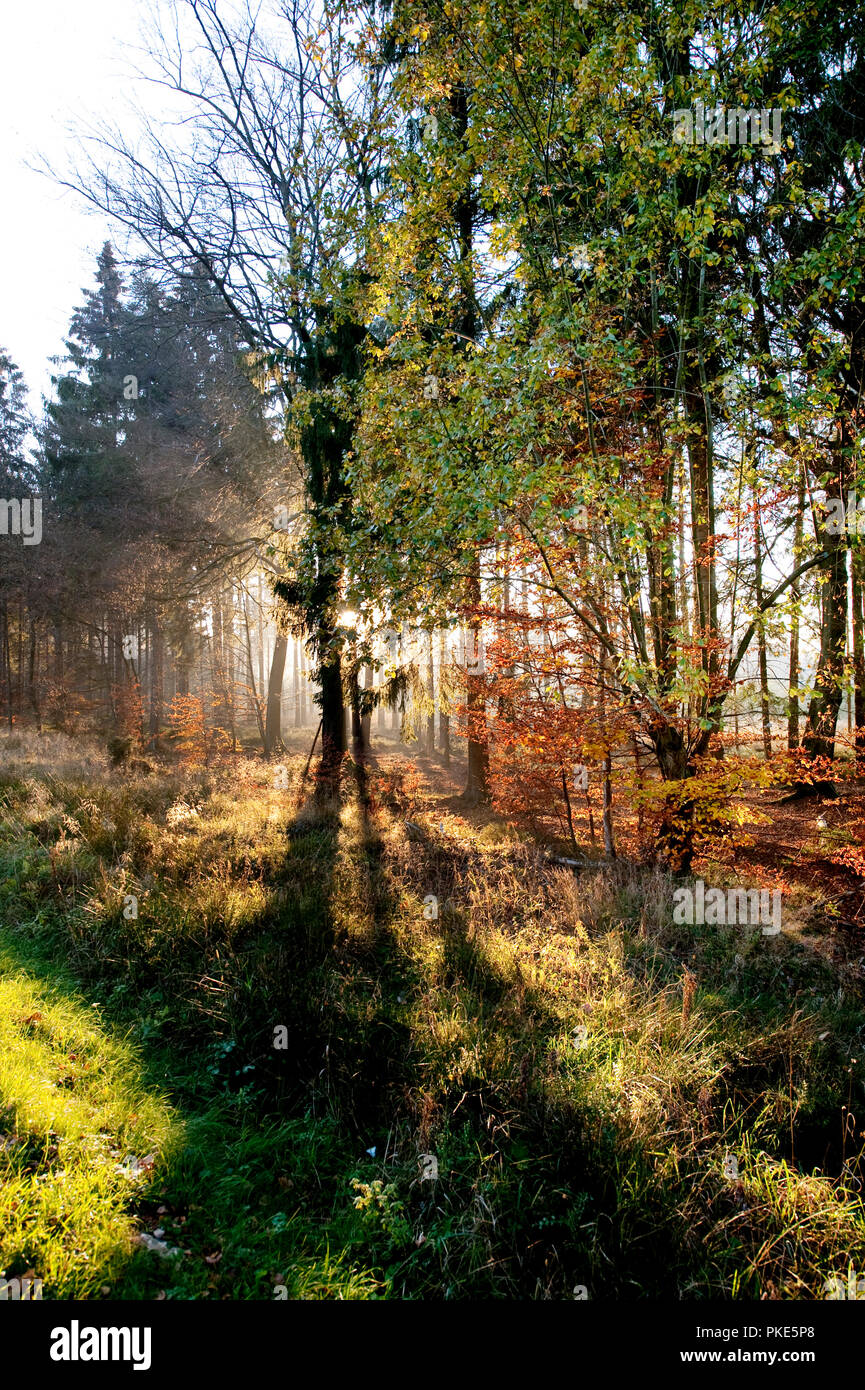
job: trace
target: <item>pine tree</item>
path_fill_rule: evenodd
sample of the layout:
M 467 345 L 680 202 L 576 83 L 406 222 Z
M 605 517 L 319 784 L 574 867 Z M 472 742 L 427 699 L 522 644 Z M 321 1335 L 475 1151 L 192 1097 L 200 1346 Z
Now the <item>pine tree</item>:
M 25 380 L 22 373 L 4 350 L 0 349 L 0 480 L 4 489 L 32 485 L 36 481 L 32 462 L 26 453 L 25 444 L 28 434 L 32 427 L 32 418 L 27 404 Z
M 129 317 L 122 300 L 123 285 L 111 244 L 106 242 L 97 260 L 96 289 L 85 291 L 84 304 L 73 314 L 69 336 L 65 341 L 67 356 L 54 362 L 67 368 L 52 379 L 57 399 L 47 403 L 43 447 L 52 482 L 52 491 L 64 501 L 103 505 L 120 494 L 127 479 L 119 464 L 125 427 L 136 401 L 124 398 L 124 380 L 129 374 L 121 345 Z M 127 396 L 133 384 L 127 383 Z

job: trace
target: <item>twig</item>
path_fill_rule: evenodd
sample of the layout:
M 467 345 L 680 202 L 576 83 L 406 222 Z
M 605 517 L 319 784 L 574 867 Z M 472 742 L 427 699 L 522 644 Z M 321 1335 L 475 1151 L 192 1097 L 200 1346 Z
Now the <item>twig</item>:
M 323 721 L 323 715 L 318 726 L 301 780 L 301 787 L 306 779 L 318 739 L 319 734 L 321 730 Z

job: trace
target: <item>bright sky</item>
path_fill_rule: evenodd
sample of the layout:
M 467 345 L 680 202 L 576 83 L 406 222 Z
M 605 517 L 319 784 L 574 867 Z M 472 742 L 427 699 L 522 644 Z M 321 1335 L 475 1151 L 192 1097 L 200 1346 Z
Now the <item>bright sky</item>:
M 147 8 L 142 0 L 19 0 L 4 7 L 0 65 L 0 185 L 3 195 L 0 223 L 0 265 L 4 266 L 0 294 L 0 344 L 24 372 L 34 409 L 41 412 L 41 394 L 50 390 L 50 356 L 61 353 L 72 309 L 82 300 L 82 287 L 92 287 L 95 257 L 106 238 L 118 234 L 99 216 L 87 213 L 81 201 L 26 165 L 41 154 L 60 169 L 68 166 L 73 148 L 67 129 L 70 123 L 90 123 L 98 117 L 120 117 L 131 88 L 129 76 L 135 62 Z

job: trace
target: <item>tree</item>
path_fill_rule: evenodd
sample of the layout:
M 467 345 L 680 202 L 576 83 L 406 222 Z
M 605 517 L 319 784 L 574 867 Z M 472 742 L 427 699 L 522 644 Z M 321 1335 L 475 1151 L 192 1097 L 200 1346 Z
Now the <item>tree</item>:
M 252 384 L 237 335 L 203 275 L 194 276 L 175 293 L 167 293 L 138 268 L 124 287 L 111 247 L 105 247 L 97 264 L 97 288 L 74 315 L 68 345 L 42 431 L 42 474 L 51 507 L 52 526 L 44 557 L 55 568 L 48 590 L 55 620 L 55 639 L 62 652 L 63 630 L 84 624 L 100 635 L 107 625 L 108 648 L 100 665 L 104 699 L 113 700 L 113 686 L 141 678 L 143 666 L 123 653 L 124 634 L 142 633 L 150 685 L 150 734 L 158 735 L 163 700 L 166 642 L 175 644 L 178 689 L 187 694 L 190 667 L 208 639 L 204 615 L 217 589 L 267 560 L 258 554 L 273 525 L 261 520 L 284 495 L 289 458 L 266 416 L 264 396 Z M 248 525 L 258 514 L 259 535 Z
M 296 610 L 317 664 L 324 769 L 331 773 L 344 748 L 341 648 L 337 617 L 342 577 L 339 539 L 350 509 L 342 468 L 351 440 L 351 397 L 366 329 L 355 300 L 362 285 L 363 219 L 371 214 L 378 172 L 369 159 L 367 129 L 375 127 L 380 94 L 375 86 L 358 91 L 359 109 L 347 100 L 355 37 L 344 32 L 338 8 L 324 33 L 311 6 L 295 0 L 273 7 L 288 39 L 285 52 L 265 38 L 265 15 L 258 21 L 248 10 L 227 21 L 215 0 L 187 0 L 175 7 L 177 36 L 188 22 L 203 55 L 194 72 L 185 60 L 183 38 L 153 53 L 159 80 L 186 103 L 196 142 L 181 151 L 154 135 L 146 152 L 133 151 L 119 134 L 102 130 L 90 178 L 73 181 L 85 195 L 132 231 L 146 250 L 149 261 L 181 282 L 202 273 L 214 288 L 267 376 L 290 408 L 289 428 L 298 440 L 304 480 L 306 530 L 276 593 L 283 602 Z M 105 160 L 114 155 L 120 172 L 105 172 Z
M 446 72 L 438 65 L 437 32 L 416 7 L 400 7 L 402 33 L 415 35 L 419 54 L 406 77 L 405 109 L 472 90 L 473 197 L 491 213 L 489 276 L 500 288 L 484 309 L 483 357 L 459 367 L 435 337 L 436 305 L 417 288 L 436 283 L 427 265 L 447 247 L 447 189 L 462 174 L 458 155 L 442 141 L 449 160 L 415 160 L 415 186 L 395 213 L 401 239 L 388 232 L 394 266 L 381 307 L 394 327 L 387 355 L 402 366 L 403 401 L 395 374 L 371 381 L 362 465 L 369 530 L 392 542 L 394 561 L 372 566 L 398 596 L 453 579 L 468 548 L 455 542 L 480 514 L 504 516 L 503 533 L 532 544 L 542 565 L 536 591 L 565 603 L 652 747 L 670 798 L 660 848 L 679 867 L 689 863 L 699 767 L 722 729 L 724 704 L 755 638 L 809 570 L 832 565 L 831 604 L 824 605 L 824 685 L 836 691 L 841 569 L 818 533 L 804 554 L 784 555 L 784 568 L 767 578 L 762 538 L 751 577 L 736 562 L 733 592 L 748 614 L 734 646 L 720 578 L 730 574 L 717 499 L 732 477 L 726 455 L 744 406 L 749 456 L 760 459 L 760 490 L 779 472 L 783 483 L 772 509 L 795 493 L 801 468 L 817 462 L 833 402 L 828 373 L 809 381 L 807 343 L 786 385 L 788 307 L 772 270 L 779 216 L 795 224 L 804 194 L 797 142 L 809 123 L 798 118 L 791 69 L 801 81 L 817 50 L 828 71 L 850 32 L 852 10 L 814 30 L 812 9 L 777 5 L 769 22 L 755 6 L 736 18 L 690 13 L 667 24 L 655 10 L 626 27 L 604 11 L 574 12 L 550 4 L 490 6 L 481 0 L 455 29 Z M 750 106 L 777 108 L 796 138 L 739 140 Z M 677 141 L 682 108 L 710 112 L 718 140 Z M 410 395 L 419 368 L 435 376 L 438 403 L 424 411 Z M 693 588 L 694 620 L 688 632 L 678 596 Z M 686 546 L 676 555 L 675 525 L 687 515 Z M 411 535 L 413 586 L 399 557 Z M 474 545 L 491 549 L 493 526 L 472 535 Z M 797 244 L 791 241 L 793 276 L 803 273 Z M 838 704 L 828 701 L 825 715 L 833 727 Z M 827 307 L 835 291 L 811 291 Z

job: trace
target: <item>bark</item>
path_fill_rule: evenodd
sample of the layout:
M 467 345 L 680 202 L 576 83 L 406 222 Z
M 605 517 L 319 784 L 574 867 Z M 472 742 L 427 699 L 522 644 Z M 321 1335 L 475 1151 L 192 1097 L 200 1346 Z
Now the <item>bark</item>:
M 636 734 L 632 734 L 631 739 L 634 760 L 635 776 L 638 790 L 640 794 L 637 804 L 637 831 L 638 839 L 642 838 L 644 827 L 644 809 L 642 797 L 645 783 L 644 772 L 642 764 L 639 742 Z
M 266 638 L 263 593 L 263 576 L 257 575 L 257 592 L 256 603 L 258 616 L 257 621 L 258 681 L 259 689 L 263 691 L 265 686 L 265 655 Z
M 474 222 L 476 211 L 476 200 L 470 176 L 467 176 L 454 209 L 454 219 L 458 253 L 457 263 L 459 312 L 456 327 L 461 340 L 466 346 L 475 340 L 478 328 L 473 273 Z M 489 776 L 489 758 L 486 725 L 485 683 L 481 677 L 469 677 L 467 698 L 468 768 L 464 799 L 470 804 L 486 803 L 490 799 Z M 468 155 L 469 93 L 465 83 L 456 80 L 451 88 L 449 104 L 454 136 Z M 480 558 L 476 556 L 466 586 L 466 597 L 469 607 L 480 603 Z M 479 630 L 475 626 L 472 630 L 475 653 L 478 649 Z
M 467 754 L 468 766 L 466 787 L 463 793 L 464 800 L 471 805 L 486 803 L 490 801 L 489 770 L 489 756 L 486 726 L 486 701 L 485 680 L 482 674 L 470 674 L 467 669 L 467 729 L 468 739 Z M 467 584 L 469 604 L 480 603 L 480 569 L 476 567 Z M 468 626 L 472 641 L 472 653 L 476 662 L 480 647 L 480 629 L 476 624 Z
M 792 605 L 789 656 L 788 685 L 789 693 L 787 746 L 790 751 L 799 745 L 799 716 L 800 708 L 798 688 L 799 678 L 799 655 L 801 586 L 797 580 L 791 588 Z M 794 563 L 798 563 L 803 541 L 806 478 L 804 467 L 800 467 L 797 492 L 797 508 L 794 533 L 793 554 Z
M 802 746 L 810 758 L 834 758 L 837 716 L 842 702 L 847 628 L 848 587 L 847 578 L 847 541 L 843 533 L 837 537 L 824 533 L 823 544 L 828 557 L 821 567 L 822 581 L 822 613 L 820 653 Z M 818 783 L 816 790 L 830 790 L 833 783 L 824 779 Z M 844 498 L 843 486 L 838 486 L 837 497 Z
M 2 629 L 3 663 L 6 691 L 7 718 L 10 731 L 13 727 L 13 698 L 11 652 L 8 613 L 8 601 L 4 599 L 2 603 Z
M 428 756 L 433 756 L 435 751 L 435 693 L 434 670 L 433 635 L 431 631 L 427 633 L 426 648 L 426 691 L 428 702 L 426 724 L 425 751 Z
M 149 735 L 152 740 L 157 740 L 160 732 L 163 702 L 164 641 L 158 615 L 154 612 L 151 616 L 150 625 L 152 636 L 152 658 L 150 668 L 150 690 Z
M 278 632 L 276 636 L 271 661 L 268 682 L 265 730 L 265 753 L 269 754 L 283 747 L 281 730 L 282 690 L 288 645 L 288 636 Z
M 221 727 L 228 727 L 232 740 L 232 751 L 236 751 L 237 741 L 234 713 L 233 691 L 231 686 L 232 674 L 231 622 L 226 623 L 224 596 L 220 591 L 214 603 L 215 620 L 215 681 L 220 700 L 218 716 Z
M 687 567 L 685 549 L 685 472 L 683 460 L 679 472 L 678 533 L 678 579 L 679 601 L 681 624 L 687 640 L 691 639 L 691 620 L 688 599 Z
M 56 683 L 61 686 L 64 678 L 64 657 L 62 628 L 59 624 L 55 624 L 52 629 L 53 647 L 54 651 L 53 676 Z
M 442 677 L 446 667 L 447 657 L 447 640 L 443 630 L 440 635 L 439 670 L 440 692 L 439 715 L 439 746 L 444 765 L 449 768 L 451 759 L 450 732 L 450 722 L 449 715 L 445 710 L 441 692 Z
M 303 727 L 306 722 L 306 692 L 305 656 L 303 642 L 298 638 L 295 642 L 295 727 Z
M 772 755 L 770 712 L 767 661 L 767 647 L 765 633 L 765 622 L 759 621 L 757 628 L 758 653 L 761 705 L 761 717 L 764 753 L 768 760 Z M 764 598 L 759 497 L 756 484 L 754 494 L 754 547 L 755 585 L 758 610 L 762 608 Z
M 678 873 L 687 873 L 694 855 L 695 807 L 693 800 L 682 792 L 683 784 L 695 773 L 689 758 L 688 749 L 681 731 L 671 725 L 664 724 L 652 730 L 651 737 L 663 780 L 671 784 L 656 838 L 656 846 L 660 859 L 669 867 Z
M 608 860 L 614 860 L 616 856 L 613 827 L 612 814 L 611 759 L 610 750 L 606 749 L 604 764 L 603 799 L 603 809 L 602 813 L 605 856 Z
M 349 701 L 351 737 L 362 752 L 364 747 L 363 738 L 363 723 L 361 715 L 360 702 L 359 669 L 355 663 L 349 677 L 350 701 Z
M 688 446 L 697 616 L 696 627 L 698 640 L 712 639 L 718 632 L 716 565 L 714 551 L 715 518 L 712 446 L 711 430 L 707 418 L 708 405 L 698 378 L 693 376 L 685 396 L 688 422 Z M 712 682 L 718 671 L 718 655 L 715 648 L 708 652 L 703 648 L 703 666 Z
M 384 702 L 380 699 L 377 708 L 377 733 L 380 737 L 385 733 L 386 727 L 386 710 Z M 382 666 L 384 665 L 384 647 L 382 646 L 379 650 Z M 379 677 L 381 679 L 383 675 L 383 671 L 380 668 Z
M 37 649 L 38 639 L 35 619 L 31 618 L 29 625 L 28 685 L 28 699 L 35 716 L 38 730 L 41 734 L 41 712 L 38 698 L 37 681 Z
M 362 715 L 361 722 L 361 740 L 364 750 L 368 751 L 370 747 L 372 715 L 371 711 Z M 364 667 L 364 690 L 368 691 L 372 689 L 373 681 L 373 674 L 370 666 Z
M 861 539 L 851 546 L 852 600 L 853 675 L 854 685 L 854 715 L 856 730 L 854 737 L 854 746 L 857 758 L 865 758 L 865 545 Z
M 265 731 L 260 702 L 256 686 L 250 628 L 248 615 L 246 587 L 241 590 L 246 647 L 248 675 L 252 701 L 263 749 L 266 749 Z M 188 693 L 188 683 L 187 689 L 181 693 Z
M 346 748 L 346 739 L 341 660 L 338 654 L 318 666 L 319 693 L 318 701 L 321 711 L 321 731 L 322 747 L 320 773 L 323 780 L 329 780 L 337 772 Z
M 391 722 L 391 731 L 399 738 L 401 726 L 401 714 L 399 705 L 399 701 L 395 701 L 392 709 Z M 389 639 L 389 645 L 391 660 L 392 664 L 395 666 L 400 655 L 400 642 L 398 633 L 393 632 Z

